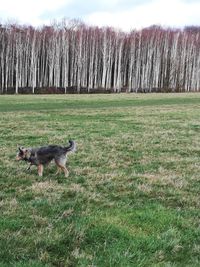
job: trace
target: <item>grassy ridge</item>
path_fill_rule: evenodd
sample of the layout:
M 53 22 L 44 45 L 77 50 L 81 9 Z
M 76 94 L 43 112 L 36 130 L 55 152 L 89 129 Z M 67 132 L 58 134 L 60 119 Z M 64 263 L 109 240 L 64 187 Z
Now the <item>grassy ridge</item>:
M 199 98 L 194 94 L 167 94 L 164 98 L 159 96 L 161 95 L 151 94 L 146 96 L 142 98 L 137 95 L 123 95 L 123 99 L 117 95 L 83 95 L 85 96 L 77 95 L 69 95 L 65 96 L 59 95 L 50 95 L 47 97 L 43 95 L 25 96 L 21 95 L 15 96 L 1 96 L 0 101 L 0 112 L 15 111 L 24 111 L 31 110 L 35 111 L 42 110 L 65 109 L 80 109 L 107 108 L 121 107 L 144 106 L 149 106 L 170 105 L 199 104 Z
M 199 117 L 200 105 L 200 94 L 120 95 L 12 96 L 1 96 L 0 101 L 0 145 L 1 149 L 0 168 L 0 204 L 2 216 L 0 218 L 0 266 L 132 266 L 200 266 L 199 193 L 199 177 L 200 165 L 199 161 L 200 125 Z M 38 177 L 34 167 L 29 174 L 25 172 L 26 164 L 14 162 L 17 145 L 32 146 L 54 143 L 65 144 L 69 138 L 76 139 L 78 146 L 78 152 L 69 156 L 70 177 L 66 179 L 62 174 L 55 176 L 56 169 L 54 165 L 45 168 L 44 177 Z

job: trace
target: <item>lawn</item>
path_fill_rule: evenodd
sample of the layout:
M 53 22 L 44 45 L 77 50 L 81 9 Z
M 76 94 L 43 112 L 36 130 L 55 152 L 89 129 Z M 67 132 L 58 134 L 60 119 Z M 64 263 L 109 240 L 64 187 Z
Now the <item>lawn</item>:
M 159 267 L 192 266 L 200 266 L 200 214 L 199 209 L 200 193 L 200 94 L 191 93 L 187 94 L 127 94 L 105 95 L 66 95 L 4 96 L 0 97 L 0 210 L 0 266 L 29 267 L 57 266 L 61 267 L 76 266 L 106 267 L 113 266 L 128 267 L 155 266 Z M 69 177 L 65 178 L 63 174 L 56 175 L 56 166 L 52 164 L 44 169 L 43 177 L 37 176 L 37 170 L 34 166 L 29 173 L 26 169 L 26 162 L 15 162 L 18 144 L 29 147 L 50 144 L 67 145 L 69 138 L 77 141 L 77 152 L 68 156 Z

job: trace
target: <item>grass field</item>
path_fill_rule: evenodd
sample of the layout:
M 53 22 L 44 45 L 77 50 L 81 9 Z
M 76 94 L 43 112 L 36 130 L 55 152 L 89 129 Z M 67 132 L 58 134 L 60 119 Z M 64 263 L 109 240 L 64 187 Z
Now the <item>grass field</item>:
M 168 266 L 200 266 L 200 214 L 199 210 L 200 196 L 200 94 L 190 94 L 160 94 L 138 95 L 134 94 L 96 95 L 4 96 L 0 97 L 0 207 L 0 267 L 13 266 L 17 267 L 78 266 L 102 267 L 113 266 L 127 267 L 132 266 Z M 66 179 L 63 174 L 55 175 L 56 168 L 53 164 L 44 169 L 44 177 L 39 177 L 34 166 L 30 172 L 25 172 L 26 162 L 16 162 L 17 145 L 36 146 L 53 143 L 65 145 L 70 138 L 76 140 L 78 148 L 77 152 L 69 156 L 68 167 L 71 174 Z

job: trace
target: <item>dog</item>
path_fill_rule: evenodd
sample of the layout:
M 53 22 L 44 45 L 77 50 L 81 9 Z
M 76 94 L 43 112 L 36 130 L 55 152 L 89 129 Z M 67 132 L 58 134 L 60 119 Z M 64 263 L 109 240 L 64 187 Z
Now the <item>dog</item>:
M 75 141 L 69 140 L 69 145 L 65 147 L 65 146 L 54 145 L 50 145 L 37 148 L 28 148 L 20 147 L 18 148 L 19 150 L 17 154 L 16 159 L 18 161 L 22 160 L 28 162 L 29 166 L 26 170 L 30 170 L 31 166 L 33 165 L 37 166 L 39 176 L 42 176 L 43 174 L 44 165 L 48 165 L 53 159 L 58 168 L 57 174 L 62 170 L 64 173 L 66 178 L 69 174 L 69 173 L 65 165 L 67 160 L 67 154 L 70 152 L 75 152 L 76 148 L 76 144 Z

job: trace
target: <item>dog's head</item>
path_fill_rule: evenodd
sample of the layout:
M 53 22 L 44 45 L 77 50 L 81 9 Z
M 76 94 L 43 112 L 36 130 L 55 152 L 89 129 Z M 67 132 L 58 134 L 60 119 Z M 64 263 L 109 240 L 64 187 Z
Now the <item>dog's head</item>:
M 28 149 L 27 148 L 19 147 L 18 150 L 19 150 L 16 156 L 16 160 L 18 161 L 23 160 L 27 160 L 29 156 L 30 153 Z

